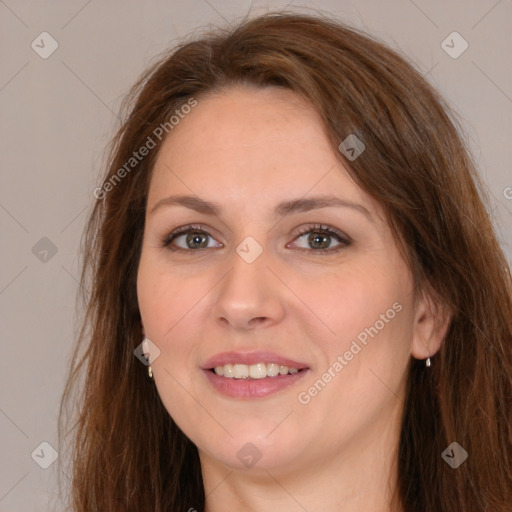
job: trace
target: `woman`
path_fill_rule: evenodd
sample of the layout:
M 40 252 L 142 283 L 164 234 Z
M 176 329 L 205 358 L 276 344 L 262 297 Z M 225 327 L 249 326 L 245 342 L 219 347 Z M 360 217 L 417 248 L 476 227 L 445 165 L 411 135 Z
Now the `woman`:
M 82 330 L 63 400 L 62 417 L 82 370 L 84 376 L 73 440 L 72 505 L 75 511 L 285 510 L 449 511 L 512 511 L 512 310 L 510 273 L 483 203 L 478 177 L 446 105 L 421 76 L 395 52 L 355 30 L 329 20 L 294 14 L 268 14 L 179 46 L 147 72 L 132 91 L 129 113 L 113 144 L 110 163 L 87 226 L 82 289 L 90 288 Z

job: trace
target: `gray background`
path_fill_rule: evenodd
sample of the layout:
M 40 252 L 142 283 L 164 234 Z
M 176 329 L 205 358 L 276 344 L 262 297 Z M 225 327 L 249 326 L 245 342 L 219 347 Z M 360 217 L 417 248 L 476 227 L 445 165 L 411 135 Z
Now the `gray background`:
M 56 416 L 75 331 L 75 296 L 78 288 L 80 235 L 94 199 L 92 192 L 99 182 L 105 146 L 118 124 L 117 114 L 122 97 L 154 57 L 181 37 L 208 24 L 221 24 L 238 19 L 250 10 L 253 14 L 284 7 L 289 2 L 240 0 L 138 1 L 36 1 L 0 0 L 0 93 L 1 123 L 0 150 L 2 164 L 0 198 L 1 253 L 0 292 L 2 355 L 0 359 L 0 511 L 52 511 L 57 487 L 56 463 L 44 470 L 35 461 L 48 461 L 49 449 L 38 445 L 45 441 L 57 449 Z M 510 262 L 512 254 L 512 187 L 511 159 L 512 117 L 511 0 L 436 1 L 416 0 L 369 1 L 328 0 L 302 3 L 297 0 L 289 5 L 323 10 L 375 35 L 410 58 L 456 109 L 463 123 L 468 143 L 490 192 L 493 219 Z M 454 30 L 461 34 L 470 46 L 456 59 L 444 52 L 442 43 Z M 30 46 L 33 41 L 48 51 L 50 41 L 37 36 L 46 31 L 58 42 L 58 49 L 45 60 Z M 448 40 L 453 52 L 461 49 L 460 42 Z

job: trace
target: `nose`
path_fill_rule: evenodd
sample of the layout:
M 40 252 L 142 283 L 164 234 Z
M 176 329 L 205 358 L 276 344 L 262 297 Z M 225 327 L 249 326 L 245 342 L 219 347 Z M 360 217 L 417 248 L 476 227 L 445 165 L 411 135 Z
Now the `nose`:
M 251 258 L 247 258 L 246 254 L 233 250 L 228 263 L 229 268 L 218 287 L 213 310 L 214 320 L 225 327 L 230 325 L 233 329 L 242 330 L 249 330 L 259 327 L 272 325 L 280 322 L 284 316 L 285 312 L 286 288 L 282 281 L 276 277 L 277 271 L 270 258 L 265 250 L 251 262 Z

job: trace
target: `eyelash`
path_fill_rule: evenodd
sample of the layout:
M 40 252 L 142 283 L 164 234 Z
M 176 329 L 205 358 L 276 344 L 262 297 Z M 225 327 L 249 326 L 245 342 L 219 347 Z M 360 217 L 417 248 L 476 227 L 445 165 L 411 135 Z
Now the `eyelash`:
M 313 232 L 322 234 L 337 238 L 339 245 L 333 248 L 323 249 L 308 249 L 300 248 L 298 249 L 314 253 L 318 253 L 322 255 L 335 253 L 351 244 L 350 238 L 337 230 L 328 226 L 317 224 L 313 225 L 307 226 L 295 235 L 294 240 L 301 237 L 306 234 Z M 174 252 L 197 252 L 202 249 L 185 249 L 171 246 L 171 244 L 179 235 L 191 233 L 195 233 L 204 234 L 210 237 L 212 236 L 200 225 L 187 225 L 176 229 L 161 240 L 161 247 Z

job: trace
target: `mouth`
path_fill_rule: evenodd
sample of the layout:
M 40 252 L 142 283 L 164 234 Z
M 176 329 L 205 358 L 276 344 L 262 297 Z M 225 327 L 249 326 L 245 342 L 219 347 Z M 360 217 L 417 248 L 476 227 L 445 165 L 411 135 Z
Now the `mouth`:
M 232 352 L 220 354 L 211 359 L 201 368 L 209 383 L 216 391 L 228 397 L 240 399 L 248 399 L 261 398 L 293 386 L 309 372 L 310 368 L 305 364 L 270 353 L 236 353 Z
M 306 368 L 302 368 L 290 367 L 276 363 L 267 363 L 261 362 L 252 365 L 240 364 L 231 364 L 219 365 L 209 369 L 212 372 L 219 376 L 234 379 L 249 379 L 254 380 L 268 378 L 274 378 L 280 375 L 293 375 L 302 371 L 306 370 Z

